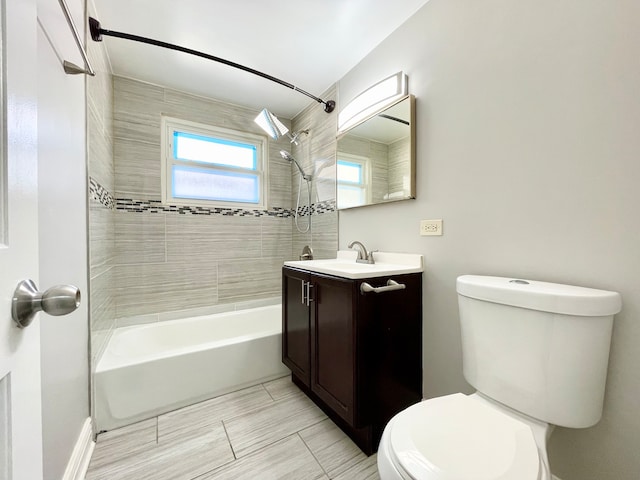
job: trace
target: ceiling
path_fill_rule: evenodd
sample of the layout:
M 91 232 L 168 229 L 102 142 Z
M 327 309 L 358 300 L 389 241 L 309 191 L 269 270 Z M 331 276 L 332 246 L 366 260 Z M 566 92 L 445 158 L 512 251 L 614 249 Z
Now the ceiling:
M 197 50 L 258 70 L 283 80 L 321 98 L 323 92 L 342 77 L 385 38 L 429 0 L 265 0 L 94 0 L 97 18 L 105 29 L 143 36 Z M 257 109 L 268 108 L 274 113 L 285 118 L 292 118 L 310 103 L 311 99 L 293 90 L 240 70 L 187 54 L 116 38 L 104 36 L 103 40 L 110 58 L 114 74 L 133 78 Z

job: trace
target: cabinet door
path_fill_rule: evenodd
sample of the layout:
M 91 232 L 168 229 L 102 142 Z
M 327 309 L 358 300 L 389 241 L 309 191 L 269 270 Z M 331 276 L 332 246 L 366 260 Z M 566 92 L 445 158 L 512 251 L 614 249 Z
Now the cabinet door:
M 361 340 L 366 343 L 365 362 L 369 380 L 368 396 L 376 400 L 367 406 L 382 428 L 398 412 L 421 400 L 422 394 L 422 283 L 420 274 L 410 274 L 388 278 L 379 278 L 368 280 L 373 286 L 384 286 L 389 278 L 405 285 L 405 289 L 377 294 L 371 293 L 358 296 L 359 312 L 367 312 L 368 322 L 368 330 L 366 338 Z
M 355 373 L 355 348 L 354 325 L 355 321 L 354 282 L 337 278 L 312 275 L 312 280 L 311 343 L 312 367 L 311 390 L 333 410 L 350 424 L 354 425 Z
M 310 278 L 309 274 L 291 269 L 283 268 L 283 284 L 282 288 L 283 302 L 283 318 L 282 353 L 283 363 L 308 387 L 310 383 L 310 308 L 306 299 L 307 292 L 306 287 Z

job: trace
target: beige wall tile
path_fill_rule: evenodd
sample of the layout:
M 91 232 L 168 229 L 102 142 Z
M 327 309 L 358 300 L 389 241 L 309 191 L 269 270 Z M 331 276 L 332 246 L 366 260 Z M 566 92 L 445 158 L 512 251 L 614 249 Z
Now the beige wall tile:
M 114 148 L 115 180 L 115 194 L 120 198 L 161 200 L 161 154 L 160 143 L 151 143 L 125 138 L 116 138 Z
M 94 371 L 97 360 L 103 352 L 114 325 L 115 317 L 115 299 L 113 293 L 113 269 L 115 250 L 114 211 L 89 197 L 89 249 L 90 279 L 88 296 L 90 305 L 90 331 L 91 371 Z M 88 174 L 113 196 L 115 182 L 113 159 L 113 83 L 105 47 L 102 43 L 90 42 L 87 46 L 89 57 L 96 72 L 96 77 L 87 77 L 86 83 L 87 93 L 87 138 Z
M 116 313 L 118 317 L 124 317 L 183 309 L 187 306 L 192 307 L 205 306 L 218 303 L 218 274 L 217 262 L 200 259 L 192 264 L 183 262 L 150 264 L 120 265 L 116 267 L 115 281 Z
M 260 218 L 261 223 L 262 253 L 262 257 L 283 257 L 287 259 L 293 259 L 292 228 L 292 219 L 289 217 L 285 218 L 275 217 L 269 217 L 265 216 Z
M 109 132 L 107 131 L 102 117 L 92 102 L 88 102 L 87 129 L 88 167 L 90 176 L 112 193 L 114 188 L 113 142 Z
M 270 297 L 279 295 L 281 291 L 281 268 L 285 258 L 271 258 L 237 259 L 233 258 L 219 261 L 219 287 L 218 294 L 220 303 L 236 302 L 253 298 Z
M 113 286 L 113 267 L 110 267 L 98 275 L 91 278 L 89 284 L 90 296 L 90 314 L 91 350 L 92 358 L 97 360 L 105 349 L 108 338 L 114 326 L 116 307 Z M 95 363 L 91 364 L 95 369 Z
M 165 214 L 149 213 L 116 212 L 115 217 L 115 245 L 116 255 L 115 260 L 117 264 L 157 263 L 166 261 L 165 220 Z
M 196 269 L 200 258 L 227 259 L 232 258 L 253 258 L 261 256 L 261 219 L 256 217 L 225 216 L 221 215 L 191 215 L 169 214 L 167 218 L 167 257 L 169 261 L 179 260 L 191 263 Z
M 115 232 L 114 228 L 115 222 L 115 215 L 114 210 L 105 207 L 94 200 L 90 200 L 89 205 L 89 231 L 90 249 L 89 249 L 91 276 L 96 276 L 99 272 L 111 267 L 114 259 Z

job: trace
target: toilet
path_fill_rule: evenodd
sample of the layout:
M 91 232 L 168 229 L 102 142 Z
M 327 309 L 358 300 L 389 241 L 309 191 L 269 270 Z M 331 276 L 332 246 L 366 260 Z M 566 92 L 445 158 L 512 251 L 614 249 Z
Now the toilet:
M 456 393 L 423 401 L 404 410 L 393 417 L 385 427 L 378 451 L 378 469 L 382 480 L 412 479 L 417 480 L 552 480 L 546 446 L 555 425 L 571 428 L 590 427 L 599 421 L 602 411 L 613 317 L 622 307 L 619 293 L 581 287 L 500 277 L 465 275 L 456 279 L 461 329 L 464 378 L 477 390 L 472 395 Z

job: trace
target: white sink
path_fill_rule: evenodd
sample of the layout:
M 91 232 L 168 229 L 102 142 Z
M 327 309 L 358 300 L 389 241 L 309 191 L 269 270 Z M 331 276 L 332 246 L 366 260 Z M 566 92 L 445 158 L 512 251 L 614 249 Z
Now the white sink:
M 357 252 L 352 250 L 337 251 L 337 258 L 332 259 L 297 261 L 285 261 L 285 265 L 299 269 L 351 279 L 358 279 L 410 273 L 423 273 L 423 256 L 418 254 L 410 254 L 379 252 L 373 252 L 374 264 L 356 263 Z

